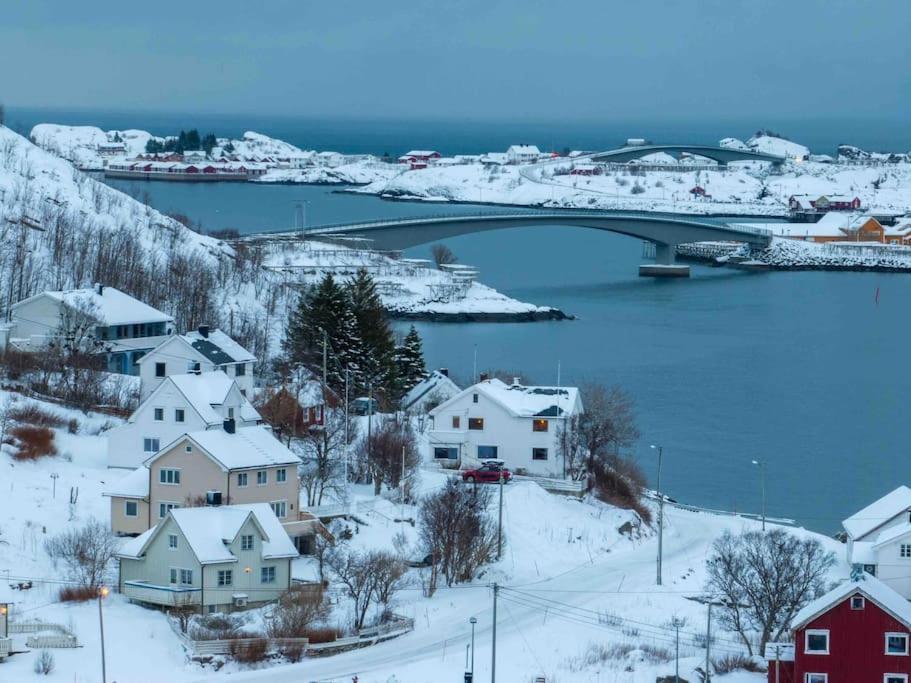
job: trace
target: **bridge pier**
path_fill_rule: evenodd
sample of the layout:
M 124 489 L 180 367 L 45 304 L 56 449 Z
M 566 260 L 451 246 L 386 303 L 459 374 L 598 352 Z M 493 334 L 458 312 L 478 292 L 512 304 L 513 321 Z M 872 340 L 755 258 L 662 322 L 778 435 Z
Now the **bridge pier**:
M 656 243 L 655 245 L 656 253 L 655 264 L 642 264 L 639 268 L 639 277 L 667 277 L 678 278 L 690 276 L 690 269 L 688 265 L 675 264 L 675 257 L 676 245 Z

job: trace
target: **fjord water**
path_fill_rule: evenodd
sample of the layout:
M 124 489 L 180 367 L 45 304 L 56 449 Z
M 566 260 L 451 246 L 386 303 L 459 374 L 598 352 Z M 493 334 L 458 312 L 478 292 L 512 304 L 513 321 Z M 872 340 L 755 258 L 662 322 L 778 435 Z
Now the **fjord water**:
M 759 512 L 760 474 L 752 459 L 767 463 L 768 515 L 794 518 L 815 530 L 834 531 L 843 517 L 909 478 L 908 431 L 911 391 L 906 354 L 911 296 L 911 276 L 901 274 L 802 272 L 754 273 L 694 266 L 690 280 L 654 281 L 636 277 L 643 250 L 639 241 L 614 234 L 556 226 L 498 231 L 448 240 L 461 262 L 480 267 L 482 281 L 518 299 L 557 307 L 578 318 L 567 322 L 476 324 L 418 323 L 429 367 L 447 367 L 463 383 L 471 377 L 476 347 L 479 369 L 518 370 L 540 383 L 556 383 L 558 363 L 563 384 L 595 380 L 624 387 L 635 399 L 642 437 L 634 450 L 647 474 L 654 475 L 655 461 L 651 443 L 665 448 L 663 483 L 670 495 L 682 501 L 709 507 Z M 312 224 L 372 218 L 492 210 L 482 206 L 396 202 L 339 193 L 328 187 L 135 183 L 111 182 L 133 193 L 146 192 L 157 209 L 182 212 L 209 229 L 234 227 L 244 232 L 289 226 L 294 200 L 307 199 Z M 411 255 L 428 256 L 427 246 L 411 250 Z

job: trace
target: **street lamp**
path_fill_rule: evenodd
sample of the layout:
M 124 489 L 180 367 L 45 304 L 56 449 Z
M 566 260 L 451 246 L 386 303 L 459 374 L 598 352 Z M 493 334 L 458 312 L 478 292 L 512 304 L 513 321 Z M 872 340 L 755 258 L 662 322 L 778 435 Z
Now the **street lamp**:
M 474 665 L 474 655 L 475 633 L 475 627 L 477 620 L 473 615 L 468 622 L 471 624 L 471 662 L 470 671 L 473 679 Z
M 661 491 L 661 474 L 663 455 L 663 446 L 654 444 L 649 447 L 658 451 L 657 488 L 657 493 L 659 501 L 658 524 L 658 546 L 657 569 L 657 585 L 662 585 L 663 540 L 663 526 L 664 520 L 663 516 L 664 496 Z
M 765 463 L 764 461 L 752 460 L 752 464 L 760 468 L 761 492 L 761 506 L 762 530 L 766 531 L 766 502 Z
M 101 652 L 102 676 L 102 683 L 106 683 L 106 667 L 105 644 L 103 618 L 102 601 L 110 592 L 106 586 L 100 586 L 97 596 L 98 604 L 100 634 Z

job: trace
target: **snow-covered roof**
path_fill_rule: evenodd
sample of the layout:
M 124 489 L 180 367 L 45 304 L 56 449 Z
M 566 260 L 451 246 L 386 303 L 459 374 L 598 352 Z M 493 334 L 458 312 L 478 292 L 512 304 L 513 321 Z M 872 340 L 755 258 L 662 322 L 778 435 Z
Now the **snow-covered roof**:
M 198 331 L 191 331 L 183 336 L 199 351 L 213 362 L 219 365 L 244 362 L 256 362 L 256 357 L 220 329 L 216 329 L 208 332 L 207 337 Z
M 113 287 L 103 286 L 100 295 L 97 288 L 85 288 L 61 291 L 48 291 L 23 300 L 12 306 L 13 312 L 19 307 L 41 296 L 49 297 L 68 306 L 89 312 L 101 324 L 108 326 L 142 323 L 172 322 L 174 318 Z
M 222 415 L 215 410 L 213 406 L 224 405 L 230 391 L 235 384 L 233 380 L 220 370 L 168 376 L 161 386 L 170 381 L 186 399 L 193 409 L 209 424 L 216 424 L 223 421 Z M 239 417 L 246 421 L 253 421 L 261 419 L 260 415 L 245 397 L 241 397 L 240 412 Z M 161 388 L 160 386 L 147 401 L 151 399 Z
M 251 515 L 263 533 L 262 559 L 292 558 L 298 556 L 298 552 L 269 505 L 265 503 L 212 507 L 178 508 L 172 509 L 169 514 L 182 533 L 200 564 L 210 564 L 238 561 L 229 547 Z M 120 557 L 139 558 L 143 554 L 162 523 L 124 545 L 119 553 Z
M 439 154 L 439 153 L 433 150 L 412 150 L 407 153 L 404 157 L 427 157 Z
M 141 466 L 122 477 L 116 481 L 106 486 L 103 492 L 104 496 L 112 497 L 110 496 L 133 498 L 143 498 L 148 496 L 149 492 L 149 471 L 147 467 Z
M 250 426 L 236 429 L 232 435 L 223 429 L 214 429 L 190 432 L 172 443 L 188 438 L 220 465 L 229 470 L 268 467 L 282 465 L 296 465 L 300 463 L 300 458 L 292 452 L 278 440 L 268 428 L 261 426 Z M 150 463 L 166 451 L 167 447 L 145 462 Z
M 852 546 L 851 557 L 853 563 L 867 565 L 876 564 L 876 560 L 873 542 L 859 541 L 855 541 Z
M 908 486 L 902 485 L 843 521 L 843 527 L 851 538 L 857 539 L 862 537 L 896 516 L 911 509 L 911 490 Z
M 424 400 L 435 395 L 439 396 L 440 400 L 445 401 L 462 391 L 452 380 L 449 376 L 436 369 L 406 393 L 401 402 L 403 411 L 412 407 L 422 405 Z
M 797 630 L 849 597 L 858 594 L 862 595 L 903 623 L 907 627 L 911 628 L 911 603 L 894 590 L 876 578 L 864 572 L 859 572 L 857 580 L 853 579 L 845 581 L 824 595 L 808 604 L 795 615 L 792 621 L 791 628 Z
M 476 383 L 431 411 L 434 414 L 448 404 L 469 393 L 478 392 L 497 402 L 517 417 L 558 417 L 574 414 L 579 400 L 579 390 L 574 387 L 528 386 L 515 383 L 508 385 L 496 378 Z
M 891 527 L 880 532 L 872 543 L 873 548 L 877 548 L 881 546 L 896 540 L 911 533 L 911 523 L 905 522 Z M 855 560 L 858 562 L 861 560 Z
M 507 150 L 507 154 L 539 155 L 540 151 L 538 147 L 534 145 L 511 145 Z

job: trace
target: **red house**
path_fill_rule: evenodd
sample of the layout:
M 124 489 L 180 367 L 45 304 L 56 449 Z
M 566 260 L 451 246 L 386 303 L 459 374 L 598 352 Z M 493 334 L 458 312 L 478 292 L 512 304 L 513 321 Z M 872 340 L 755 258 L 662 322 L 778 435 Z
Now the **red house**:
M 871 576 L 857 570 L 852 578 L 803 608 L 792 620 L 793 644 L 784 645 L 771 643 L 766 647 L 769 683 L 831 683 L 908 683 L 911 675 L 911 654 L 908 649 L 911 638 L 911 604 L 891 588 Z

